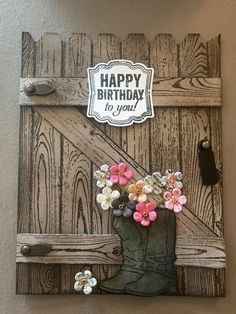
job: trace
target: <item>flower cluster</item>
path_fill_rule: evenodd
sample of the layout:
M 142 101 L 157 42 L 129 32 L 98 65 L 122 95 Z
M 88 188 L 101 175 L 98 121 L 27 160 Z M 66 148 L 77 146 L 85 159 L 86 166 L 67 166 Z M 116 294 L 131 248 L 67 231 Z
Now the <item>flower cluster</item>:
M 172 210 L 176 213 L 180 212 L 183 205 L 188 201 L 182 193 L 183 184 L 182 183 L 183 176 L 181 172 L 175 172 L 170 169 L 166 170 L 165 175 L 163 175 L 159 172 L 155 172 L 151 175 L 147 175 L 143 180 L 129 182 L 133 177 L 133 173 L 124 162 L 110 167 L 107 165 L 103 165 L 94 173 L 94 177 L 96 180 L 97 186 L 103 190 L 97 196 L 97 201 L 103 210 L 112 209 L 114 216 L 132 217 L 137 222 L 141 223 L 142 226 L 146 227 L 158 217 L 157 212 L 159 206 L 164 205 L 167 209 Z

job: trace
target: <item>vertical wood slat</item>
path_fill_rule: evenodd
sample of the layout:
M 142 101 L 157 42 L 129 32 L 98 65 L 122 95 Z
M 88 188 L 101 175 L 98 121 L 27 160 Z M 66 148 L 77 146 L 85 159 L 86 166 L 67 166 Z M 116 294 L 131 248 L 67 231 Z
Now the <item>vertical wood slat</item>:
M 182 167 L 185 177 L 184 182 L 185 190 L 188 200 L 188 207 L 214 231 L 214 209 L 213 205 L 215 201 L 215 197 L 210 186 L 203 186 L 201 180 L 198 163 L 197 150 L 197 142 L 207 136 L 211 141 L 212 125 L 216 123 L 211 122 L 211 112 L 209 108 L 206 109 L 203 108 L 199 109 L 180 109 L 181 114 L 180 118 L 181 128 L 181 133 Z M 179 47 L 179 74 L 183 77 L 207 77 L 209 72 L 209 68 L 216 64 L 219 70 L 218 61 L 213 61 L 211 56 L 209 60 L 209 50 L 203 42 L 198 34 L 188 34 Z M 215 287 L 219 286 L 215 270 L 202 268 L 184 267 L 182 274 L 185 279 L 184 295 L 204 295 L 209 296 L 218 295 L 223 292 L 222 286 L 218 289 Z M 221 271 L 222 277 L 224 279 L 224 270 Z M 220 283 L 221 285 L 224 281 L 223 279 Z
M 92 233 L 92 212 L 93 208 L 91 207 L 92 191 L 91 185 L 92 169 L 92 162 L 78 149 L 68 140 L 64 136 L 62 139 L 62 163 L 61 167 L 62 175 L 62 200 L 61 233 L 73 233 L 88 234 Z M 87 69 L 91 64 L 91 44 L 90 40 L 86 34 L 80 34 L 74 33 L 63 44 L 64 49 L 63 60 L 63 77 L 87 77 Z M 74 293 L 74 277 L 76 273 L 86 267 L 85 265 L 61 265 L 61 293 Z
M 164 172 L 168 168 L 179 170 L 180 168 L 180 158 L 179 127 L 179 117 L 177 108 L 161 108 L 155 107 L 155 114 L 154 118 L 150 120 L 151 127 L 150 134 L 150 138 L 151 172 L 158 171 Z M 154 68 L 155 77 L 178 77 L 177 46 L 172 36 L 168 34 L 158 34 L 150 45 L 150 66 Z
M 218 236 L 223 236 L 224 232 L 223 217 L 222 187 L 222 129 L 221 112 L 221 108 L 209 108 L 210 115 L 211 135 L 210 139 L 212 144 L 212 148 L 214 152 L 216 164 L 221 180 L 216 185 L 212 186 L 212 194 L 213 200 L 212 204 L 213 210 L 213 229 Z M 221 77 L 221 36 L 219 35 L 207 42 L 208 62 L 208 77 Z M 214 279 L 215 295 L 221 296 L 225 296 L 226 292 L 225 281 L 225 269 L 214 269 Z
M 178 108 L 161 108 L 155 107 L 155 117 L 151 121 L 151 126 L 150 139 L 151 171 L 160 171 L 163 173 L 168 168 L 178 171 L 182 171 L 181 166 L 182 164 L 180 156 L 181 145 L 180 140 L 179 119 L 180 113 Z M 150 66 L 154 67 L 156 77 L 178 77 L 178 52 L 177 45 L 171 34 L 158 34 L 150 45 Z M 185 288 L 186 284 L 184 274 L 184 267 L 177 267 L 178 281 L 178 288 L 179 294 L 184 294 L 186 289 Z M 181 228 L 181 224 L 177 224 L 177 234 L 183 234 Z
M 18 213 L 17 232 L 28 232 L 30 227 L 31 217 L 31 197 L 32 193 L 31 188 L 32 158 L 30 149 L 32 145 L 32 137 L 33 113 L 31 108 L 21 107 L 20 110 L 20 118 L 19 141 L 19 171 L 18 175 L 19 179 L 18 190 Z M 29 33 L 25 32 L 22 35 L 22 58 L 21 77 L 34 77 L 35 42 Z M 16 292 L 25 294 L 29 293 L 29 288 L 28 284 L 29 280 L 29 265 L 23 264 L 17 264 L 16 269 L 17 275 Z
M 120 43 L 116 37 L 112 34 L 99 34 L 96 40 L 93 41 L 92 66 L 102 62 L 107 62 L 113 59 L 120 59 Z M 113 224 L 112 225 L 113 217 L 112 211 L 103 211 L 96 201 L 96 196 L 99 190 L 96 186 L 95 182 L 93 182 L 93 202 L 92 204 L 94 212 L 93 219 L 93 223 L 94 233 L 102 233 L 107 234 L 114 233 Z M 93 121 L 94 124 L 110 138 L 114 141 L 119 145 L 121 145 L 121 129 L 119 128 L 108 125 L 107 123 L 103 124 Z M 97 269 L 97 275 L 100 281 L 112 277 L 119 271 L 120 267 L 119 265 L 100 265 Z M 99 165 L 93 165 L 93 171 L 97 170 Z M 100 289 L 98 289 L 98 293 L 101 293 Z
M 149 136 L 150 128 L 150 122 L 148 118 L 144 123 L 138 124 L 134 124 L 128 127 L 122 128 L 122 148 L 140 164 L 148 171 L 150 167 L 149 150 L 150 140 Z M 121 50 L 122 54 L 122 58 L 131 60 L 137 63 L 139 62 L 149 66 L 149 44 L 147 40 L 144 35 L 140 34 L 129 34 L 122 42 Z
M 222 206 L 223 208 L 222 199 L 222 139 L 221 124 L 222 126 L 221 117 L 221 108 L 209 108 L 210 115 L 211 135 L 210 139 L 212 144 L 212 148 L 214 152 L 216 164 L 221 179 L 220 182 L 212 186 L 213 204 L 213 229 L 218 236 L 223 236 L 223 217 Z M 208 62 L 208 77 L 221 77 L 221 36 L 219 35 L 207 42 Z
M 61 144 L 61 139 L 60 134 L 37 114 L 35 112 L 32 131 L 33 140 L 31 150 L 32 148 L 32 198 L 31 207 L 32 215 L 30 231 L 38 233 L 45 232 L 52 233 L 56 233 L 60 231 L 60 201 L 61 197 L 60 190 L 60 162 L 61 154 L 60 150 Z M 45 34 L 36 42 L 35 49 L 35 76 L 40 77 L 47 77 L 51 76 L 60 77 L 61 73 L 61 42 L 58 34 Z M 60 265 L 38 265 L 28 264 L 29 284 L 29 293 L 33 294 L 46 293 L 58 293 L 60 286 Z

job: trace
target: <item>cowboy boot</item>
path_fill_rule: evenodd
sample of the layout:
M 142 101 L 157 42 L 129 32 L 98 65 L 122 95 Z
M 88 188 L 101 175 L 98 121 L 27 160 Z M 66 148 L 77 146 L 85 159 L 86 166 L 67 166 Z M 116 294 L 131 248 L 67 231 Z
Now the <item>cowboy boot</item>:
M 123 251 L 123 264 L 118 274 L 113 277 L 108 279 L 101 282 L 99 288 L 106 291 L 114 293 L 124 293 L 125 286 L 129 283 L 136 281 L 143 275 L 144 271 L 144 262 L 145 248 L 146 246 L 144 242 L 142 242 L 146 240 L 146 236 L 144 235 L 146 230 L 141 229 L 132 219 L 121 216 L 122 217 L 114 217 L 113 224 L 114 228 L 120 237 Z
M 148 235 L 146 257 L 145 256 L 146 264 L 145 272 L 143 276 L 139 278 L 136 282 L 126 285 L 125 290 L 126 293 L 144 296 L 154 296 L 163 293 L 171 294 L 177 292 L 177 275 L 174 266 L 174 262 L 176 258 L 175 253 L 176 229 L 176 220 L 174 212 L 164 209 L 159 209 L 158 214 L 158 218 L 148 226 Z

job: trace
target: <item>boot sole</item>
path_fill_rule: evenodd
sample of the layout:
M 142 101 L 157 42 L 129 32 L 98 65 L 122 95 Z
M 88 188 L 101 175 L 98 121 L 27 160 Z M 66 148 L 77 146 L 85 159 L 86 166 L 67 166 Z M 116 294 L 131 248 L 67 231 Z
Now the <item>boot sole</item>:
M 168 286 L 164 288 L 158 292 L 153 293 L 149 293 L 132 291 L 125 289 L 125 293 L 133 295 L 142 296 L 151 296 L 149 297 L 160 295 L 177 295 L 177 288 L 175 284 L 174 286 L 172 286 L 168 287 Z
M 117 290 L 105 287 L 99 286 L 98 288 L 104 291 L 105 291 L 117 294 L 124 294 L 125 293 L 124 290 Z

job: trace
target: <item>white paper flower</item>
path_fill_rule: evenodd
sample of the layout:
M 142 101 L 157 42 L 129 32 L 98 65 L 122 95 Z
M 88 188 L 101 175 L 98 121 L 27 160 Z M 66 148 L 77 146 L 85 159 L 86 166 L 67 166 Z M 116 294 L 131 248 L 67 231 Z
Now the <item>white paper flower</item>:
M 92 277 L 92 273 L 88 270 L 83 271 L 85 272 L 78 272 L 75 276 L 75 280 L 74 289 L 77 291 L 81 291 L 81 289 L 84 293 L 85 294 L 89 294 L 92 292 L 92 288 L 96 286 L 97 285 L 97 281 L 96 278 Z
M 109 181 L 110 175 L 109 170 L 109 166 L 104 164 L 104 165 L 101 166 L 99 170 L 95 171 L 94 176 L 94 177 L 97 181 L 96 183 L 99 188 L 110 187 L 112 187 L 113 184 L 110 179 Z
M 102 209 L 105 210 L 109 209 L 111 206 L 112 201 L 120 197 L 120 192 L 116 190 L 112 191 L 112 189 L 108 187 L 104 187 L 106 188 L 103 188 L 102 193 L 98 194 L 97 197 L 97 202 L 101 204 Z
M 158 173 L 153 173 L 153 175 L 149 175 L 144 178 L 145 185 L 145 189 L 146 193 L 151 193 L 160 194 L 162 193 L 162 189 L 159 186 L 159 180 L 157 176 L 155 175 Z

